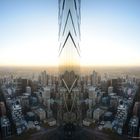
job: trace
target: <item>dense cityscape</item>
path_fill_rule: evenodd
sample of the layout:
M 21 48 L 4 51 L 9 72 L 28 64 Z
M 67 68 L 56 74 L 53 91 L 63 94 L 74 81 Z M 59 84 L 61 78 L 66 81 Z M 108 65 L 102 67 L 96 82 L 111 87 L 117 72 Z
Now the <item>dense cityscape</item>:
M 59 0 L 55 1 L 49 0 L 4 0 L 0 2 L 0 18 L 2 21 L 0 24 L 1 31 L 0 38 L 0 140 L 80 140 L 115 140 L 140 139 L 140 67 L 139 46 L 140 42 L 139 38 L 140 34 L 139 30 L 140 16 L 139 2 L 136 0 L 113 0 L 85 0 Z
M 1 139 L 40 139 L 40 137 L 48 139 L 44 136 L 47 136 L 51 139 L 53 139 L 53 133 L 58 133 L 57 136 L 60 137 L 68 129 L 62 128 L 64 129 L 60 130 L 59 117 L 61 103 L 60 96 L 64 89 L 63 88 L 61 81 L 57 75 L 55 76 L 48 73 L 45 69 L 44 71 L 32 74 L 29 74 L 25 72 L 16 75 L 16 74 L 9 73 L 1 76 L 0 81 L 0 102 L 1 132 Z M 80 129 L 85 132 L 85 137 L 91 139 L 90 136 L 93 138 L 104 139 L 119 139 L 126 138 L 124 139 L 139 137 L 140 124 L 139 123 L 140 99 L 139 95 L 140 89 L 139 81 L 140 83 L 140 78 L 134 77 L 136 76 L 118 74 L 116 78 L 113 74 L 103 73 L 101 74 L 93 70 L 93 72 L 87 75 L 86 74 L 80 77 L 77 84 L 77 87 L 73 89 L 74 93 L 79 95 L 79 105 L 78 105 L 80 109 L 79 113 L 81 114 L 79 120 Z M 73 129 L 67 131 L 73 131 L 71 135 L 76 135 L 77 131 Z M 59 133 L 57 131 L 58 127 L 60 131 L 63 131 Z M 70 137 L 67 133 L 66 137 Z M 76 129 L 80 131 L 77 127 Z M 84 132 L 83 135 L 84 138 Z

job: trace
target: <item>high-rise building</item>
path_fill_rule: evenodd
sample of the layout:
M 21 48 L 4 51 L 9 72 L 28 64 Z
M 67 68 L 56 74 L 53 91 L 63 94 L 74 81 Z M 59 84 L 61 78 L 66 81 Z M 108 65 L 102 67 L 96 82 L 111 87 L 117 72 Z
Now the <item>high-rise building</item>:
M 0 128 L 3 139 L 4 138 L 11 135 L 11 125 L 9 120 L 6 116 L 2 116 L 4 117 L 1 117 L 0 125 L 1 127 Z
M 43 71 L 41 74 L 40 81 L 41 79 L 41 83 L 44 87 L 45 86 L 48 84 L 48 76 L 46 72 L 47 71 Z
M 63 75 L 63 79 L 65 83 L 66 85 L 67 83 L 68 88 L 70 88 L 76 79 L 78 77 L 75 75 L 79 74 L 79 67 L 80 49 L 79 45 L 80 37 L 80 23 L 81 17 L 80 8 L 81 0 L 59 0 L 59 22 L 59 39 L 60 45 L 59 50 L 60 64 L 59 62 L 60 70 L 60 74 Z
M 16 95 L 20 96 L 22 93 L 26 92 L 26 87 L 28 83 L 28 80 L 27 79 L 19 78 L 17 79 L 15 79 L 16 93 Z
M 26 88 L 26 93 L 32 94 L 31 93 L 31 88 L 32 87 L 28 86 Z
M 42 96 L 43 98 L 43 104 L 48 106 L 48 100 L 50 100 L 51 94 L 51 87 L 49 86 L 47 86 L 43 88 Z
M 77 86 L 79 76 L 80 64 L 80 60 L 79 62 L 80 56 L 80 44 L 79 46 L 80 38 L 80 29 L 81 15 L 80 11 L 81 5 L 81 0 L 58 0 L 59 8 L 58 20 L 59 24 L 59 40 L 60 44 L 59 49 L 59 60 L 60 60 L 59 64 L 60 78 L 62 82 L 62 88 L 65 88 L 64 92 L 59 94 L 62 94 L 62 99 L 60 99 L 62 103 L 63 109 L 61 112 L 62 108 L 60 109 L 59 113 L 62 112 L 64 113 L 59 116 L 63 116 L 64 120 L 71 122 L 75 121 L 76 117 L 79 118 L 76 114 L 77 114 L 79 109 L 77 109 L 78 107 L 77 102 L 78 104 L 78 99 L 79 93 L 77 92 L 73 92 L 76 90 L 72 90 Z
M 133 115 L 135 115 L 139 117 L 140 115 L 140 102 L 135 102 L 133 109 Z
M 108 94 L 113 93 L 113 88 L 114 87 L 110 86 L 108 88 Z
M 124 104 L 123 101 L 120 101 L 120 105 L 119 103 L 117 110 L 117 115 L 116 116 L 120 121 L 120 119 L 124 121 L 125 122 L 127 118 L 127 108 L 128 110 L 127 105 Z
M 0 102 L 0 117 L 6 115 L 6 107 L 4 102 Z
M 22 112 L 22 108 L 20 104 L 19 100 L 14 100 L 16 101 L 13 101 L 11 108 L 11 110 L 12 118 L 14 122 L 21 121 L 23 118 Z
M 95 71 L 93 71 L 93 73 L 91 77 L 92 85 L 95 86 L 98 84 L 98 73 Z
M 133 116 L 130 120 L 129 125 L 128 129 L 129 127 L 128 134 L 133 137 L 134 137 L 138 136 L 138 132 L 139 118 L 136 116 Z
M 123 132 L 123 127 L 126 121 L 128 112 L 128 106 L 121 100 L 119 103 L 117 110 L 117 113 L 115 119 L 112 124 L 113 125 L 113 129 L 119 134 L 122 134 Z

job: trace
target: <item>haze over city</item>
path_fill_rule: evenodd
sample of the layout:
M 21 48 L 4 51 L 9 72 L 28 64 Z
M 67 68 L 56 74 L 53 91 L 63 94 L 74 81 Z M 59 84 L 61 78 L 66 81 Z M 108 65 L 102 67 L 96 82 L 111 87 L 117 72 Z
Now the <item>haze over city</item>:
M 0 0 L 0 139 L 3 140 L 92 140 L 121 140 L 140 139 L 140 46 L 140 0 Z
M 138 0 L 83 0 L 81 4 L 82 21 L 81 22 L 81 66 L 86 66 L 140 66 L 140 42 L 139 38 L 140 34 L 140 7 L 139 9 L 140 1 Z M 0 0 L 0 5 L 0 66 L 58 66 L 58 50 L 59 46 L 58 39 L 58 4 L 57 0 L 15 0 Z

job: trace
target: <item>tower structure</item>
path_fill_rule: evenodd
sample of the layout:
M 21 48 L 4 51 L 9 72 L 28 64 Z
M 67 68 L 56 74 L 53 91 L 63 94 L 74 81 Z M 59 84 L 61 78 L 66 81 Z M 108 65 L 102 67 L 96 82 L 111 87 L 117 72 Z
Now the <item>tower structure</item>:
M 59 0 L 59 15 L 58 19 L 59 23 L 59 40 L 60 44 L 59 51 L 60 64 L 59 62 L 60 74 L 62 75 L 66 74 L 63 78 L 68 87 L 70 87 L 73 83 L 76 78 L 74 76 L 72 77 L 73 72 L 75 75 L 79 74 L 79 67 L 80 49 L 79 43 L 80 39 L 80 23 L 81 19 L 80 8 L 81 1 L 79 0 Z
M 78 99 L 79 101 L 78 95 L 79 97 L 79 92 L 77 88 L 77 83 L 79 75 L 80 65 L 80 60 L 79 62 L 80 56 L 80 44 L 79 46 L 80 38 L 80 30 L 81 14 L 80 10 L 81 6 L 81 0 L 58 0 L 59 6 L 58 23 L 59 21 L 59 40 L 60 44 L 59 49 L 59 60 L 60 60 L 59 64 L 60 80 L 61 78 L 62 87 L 64 92 L 61 93 L 62 104 L 61 107 L 63 114 L 61 115 L 64 120 L 68 122 L 73 122 L 77 117 L 76 110 L 78 109 L 79 103 Z

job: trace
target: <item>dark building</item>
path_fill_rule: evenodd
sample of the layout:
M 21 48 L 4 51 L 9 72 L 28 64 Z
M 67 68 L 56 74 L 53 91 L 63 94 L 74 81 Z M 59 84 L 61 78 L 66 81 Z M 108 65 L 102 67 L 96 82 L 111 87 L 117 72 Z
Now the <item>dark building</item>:
M 129 128 L 128 132 L 128 136 L 129 135 L 132 137 L 137 137 L 138 135 L 138 130 L 139 122 L 139 118 L 135 116 L 133 116 L 130 120 L 128 127 Z
M 0 102 L 0 117 L 6 115 L 6 107 L 4 102 Z
M 5 137 L 11 136 L 11 125 L 9 120 L 6 116 L 2 116 L 4 117 L 1 117 L 1 132 L 2 138 L 7 138 Z
M 19 79 L 15 79 L 16 91 L 16 95 L 20 96 L 22 93 L 26 92 L 26 87 L 28 84 L 28 80 L 27 79 L 17 78 Z

